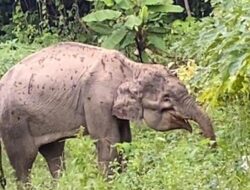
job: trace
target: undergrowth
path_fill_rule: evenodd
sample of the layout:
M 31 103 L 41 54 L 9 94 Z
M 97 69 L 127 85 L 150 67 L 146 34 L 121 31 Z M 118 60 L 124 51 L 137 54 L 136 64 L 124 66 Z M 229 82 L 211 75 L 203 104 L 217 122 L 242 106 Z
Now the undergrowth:
M 250 114 L 248 108 L 237 105 L 220 108 L 212 111 L 211 115 L 213 119 L 218 139 L 218 147 L 215 149 L 210 149 L 207 145 L 207 141 L 199 135 L 199 130 L 195 125 L 193 135 L 183 131 L 176 131 L 163 133 L 154 131 L 146 127 L 133 125 L 132 129 L 133 137 L 133 142 L 129 144 L 118 145 L 129 159 L 126 171 L 120 174 L 116 174 L 110 181 L 106 181 L 98 171 L 96 158 L 95 147 L 92 141 L 89 137 L 80 137 L 76 139 L 68 140 L 66 146 L 66 164 L 67 168 L 62 177 L 57 181 L 52 181 L 45 162 L 41 156 L 38 157 L 33 167 L 32 174 L 32 184 L 35 190 L 49 189 L 57 190 L 108 189 L 117 189 L 121 190 L 126 189 L 136 190 L 140 189 L 151 190 L 160 190 L 165 189 L 174 190 L 192 190 L 221 189 L 244 190 L 250 188 L 249 161 L 250 157 L 249 138 L 250 131 L 249 126 L 250 122 L 249 118 Z M 15 181 L 12 168 L 10 166 L 5 154 L 4 157 L 4 167 L 8 182 L 8 189 L 15 189 Z
M 184 131 L 175 131 L 163 133 L 157 132 L 143 126 L 133 125 L 132 129 L 133 137 L 133 143 L 118 145 L 119 149 L 128 157 L 127 170 L 120 174 L 115 174 L 111 180 L 107 181 L 103 178 L 98 169 L 97 165 L 95 147 L 92 140 L 88 137 L 80 137 L 76 139 L 68 140 L 66 146 L 66 170 L 58 181 L 53 181 L 50 176 L 44 159 L 39 155 L 33 167 L 32 174 L 32 185 L 35 190 L 53 189 L 54 190 L 73 190 L 92 189 L 103 190 L 108 189 L 121 190 L 125 189 L 136 190 L 160 190 L 164 189 L 175 190 L 195 190 L 217 189 L 240 190 L 250 189 L 249 161 L 250 157 L 249 139 L 250 131 L 250 117 L 249 104 L 238 101 L 223 107 L 219 107 L 208 110 L 213 120 L 218 141 L 218 147 L 215 149 L 210 149 L 207 145 L 207 141 L 199 135 L 199 129 L 193 123 L 194 131 L 191 135 Z M 0 44 L 0 60 L 1 76 L 10 67 L 17 62 L 23 57 L 42 48 L 37 44 L 27 45 L 14 42 Z M 4 154 L 3 164 L 8 183 L 7 190 L 15 190 L 15 181 L 13 170 L 9 164 L 6 154 Z

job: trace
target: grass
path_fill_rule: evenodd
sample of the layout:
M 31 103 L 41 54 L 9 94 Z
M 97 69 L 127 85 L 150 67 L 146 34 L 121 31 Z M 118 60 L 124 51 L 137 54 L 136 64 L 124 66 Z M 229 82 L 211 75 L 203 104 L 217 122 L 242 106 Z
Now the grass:
M 129 189 L 134 190 L 143 189 L 148 190 L 173 189 L 177 190 L 181 189 L 192 190 L 221 189 L 244 190 L 250 188 L 250 178 L 249 171 L 243 164 L 248 165 L 247 160 L 242 159 L 250 154 L 249 143 L 249 112 L 242 107 L 236 106 L 236 108 L 228 107 L 217 110 L 213 110 L 213 117 L 219 144 L 218 148 L 214 150 L 210 149 L 207 145 L 207 141 L 198 135 L 199 130 L 196 126 L 193 135 L 183 131 L 177 131 L 162 133 L 143 127 L 133 126 L 133 143 L 119 146 L 129 158 L 127 170 L 121 174 L 116 174 L 112 180 L 107 182 L 103 179 L 98 170 L 96 161 L 95 148 L 91 139 L 85 137 L 69 140 L 66 145 L 66 162 L 67 168 L 62 177 L 57 182 L 53 182 L 47 169 L 45 162 L 41 156 L 38 156 L 32 171 L 32 183 L 35 189 L 39 190 L 48 189 L 58 190 L 102 189 Z M 15 189 L 14 177 L 13 172 L 7 160 L 6 156 L 4 156 L 4 167 L 8 181 L 8 189 Z
M 243 190 L 250 189 L 250 174 L 248 158 L 250 159 L 250 117 L 249 104 L 236 103 L 210 110 L 210 114 L 214 122 L 215 129 L 218 139 L 218 147 L 215 149 L 210 149 L 207 145 L 207 141 L 199 135 L 199 129 L 194 125 L 195 130 L 192 134 L 182 131 L 175 131 L 163 133 L 154 131 L 148 128 L 141 126 L 133 125 L 132 129 L 133 137 L 133 142 L 129 144 L 118 145 L 119 149 L 129 158 L 127 170 L 121 174 L 117 174 L 109 181 L 105 181 L 97 168 L 95 148 L 92 140 L 88 137 L 81 137 L 74 139 L 68 140 L 66 146 L 66 164 L 67 168 L 62 177 L 56 182 L 52 180 L 48 171 L 44 159 L 39 155 L 37 158 L 32 170 L 32 185 L 35 190 L 42 190 L 46 189 L 50 190 L 107 190 L 160 190 L 164 189 L 169 190 L 228 190 Z M 23 57 L 40 48 L 40 45 L 26 45 L 13 43 L 0 44 L 0 67 L 1 75 L 10 67 Z M 4 153 L 3 160 L 4 169 L 8 183 L 8 190 L 15 190 L 15 180 L 12 169 L 5 154 Z

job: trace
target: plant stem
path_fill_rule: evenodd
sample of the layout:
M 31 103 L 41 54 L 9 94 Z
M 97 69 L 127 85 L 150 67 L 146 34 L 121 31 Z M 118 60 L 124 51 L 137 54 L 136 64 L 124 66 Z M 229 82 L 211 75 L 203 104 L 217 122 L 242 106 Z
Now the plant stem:
M 191 17 L 191 13 L 189 4 L 188 0 L 184 0 L 185 8 L 187 12 L 188 17 Z

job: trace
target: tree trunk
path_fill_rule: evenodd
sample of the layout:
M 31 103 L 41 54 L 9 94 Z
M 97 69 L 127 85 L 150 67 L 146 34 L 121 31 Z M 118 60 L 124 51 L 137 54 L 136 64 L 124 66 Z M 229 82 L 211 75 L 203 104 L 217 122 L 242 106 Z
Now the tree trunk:
M 191 17 L 191 12 L 188 0 L 184 0 L 185 7 L 188 17 Z

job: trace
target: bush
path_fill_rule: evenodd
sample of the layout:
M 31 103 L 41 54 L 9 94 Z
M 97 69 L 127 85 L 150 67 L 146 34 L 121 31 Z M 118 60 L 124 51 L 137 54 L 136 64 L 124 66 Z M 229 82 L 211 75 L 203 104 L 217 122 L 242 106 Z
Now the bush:
M 165 1 L 154 0 L 146 1 L 130 1 L 126 0 L 122 1 L 104 1 L 100 0 L 95 2 L 95 8 L 93 12 L 83 17 L 83 21 L 87 23 L 88 27 L 98 35 L 98 42 L 103 47 L 113 49 L 118 49 L 125 52 L 130 57 L 134 57 L 134 52 L 137 51 L 137 56 L 141 62 L 148 62 L 149 58 L 153 54 L 159 54 L 167 49 L 166 45 L 164 41 L 164 37 L 170 30 L 169 26 L 170 20 L 169 13 L 182 12 L 182 8 L 176 5 L 173 5 L 173 0 Z
M 196 28 L 194 32 L 189 30 L 184 34 L 185 38 L 176 43 L 173 47 L 174 50 L 187 57 L 195 59 L 199 67 L 196 74 L 191 82 L 193 87 L 200 89 L 200 100 L 204 102 L 210 102 L 214 104 L 225 101 L 224 98 L 234 100 L 238 98 L 248 97 L 250 91 L 249 90 L 250 49 L 249 24 L 250 9 L 248 5 L 250 1 L 244 0 L 238 1 L 222 2 L 214 9 L 214 17 L 208 17 L 203 19 L 202 22 L 196 23 L 192 21 L 189 28 L 192 29 Z M 188 24 L 186 22 L 180 24 L 177 28 L 181 26 L 182 28 Z

